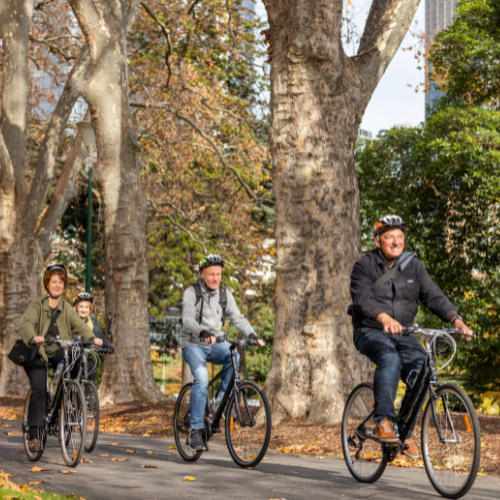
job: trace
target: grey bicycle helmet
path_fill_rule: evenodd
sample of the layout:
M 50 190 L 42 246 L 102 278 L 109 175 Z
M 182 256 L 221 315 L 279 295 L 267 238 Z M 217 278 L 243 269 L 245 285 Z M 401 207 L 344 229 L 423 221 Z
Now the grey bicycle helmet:
M 94 300 L 92 296 L 88 293 L 84 292 L 78 294 L 73 297 L 73 306 L 75 306 L 81 302 L 88 302 L 93 305 Z
M 374 225 L 373 230 L 373 237 L 380 235 L 389 230 L 394 229 L 400 229 L 404 232 L 406 230 L 407 226 L 403 219 L 399 215 L 390 214 L 389 215 L 385 215 L 377 220 Z
M 207 255 L 200 260 L 199 265 L 199 271 L 201 271 L 206 268 L 217 265 L 221 267 L 222 269 L 224 266 L 224 262 L 222 258 L 218 255 Z

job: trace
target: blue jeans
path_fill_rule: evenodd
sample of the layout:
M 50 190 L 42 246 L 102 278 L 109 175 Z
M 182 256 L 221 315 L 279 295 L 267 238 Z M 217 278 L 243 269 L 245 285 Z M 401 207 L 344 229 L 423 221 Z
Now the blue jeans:
M 386 335 L 380 330 L 365 327 L 354 330 L 354 342 L 358 351 L 369 358 L 376 366 L 374 377 L 374 387 L 375 407 L 374 420 L 377 424 L 385 418 L 393 422 L 397 421 L 394 405 L 400 377 L 407 387 L 402 404 L 402 408 L 410 397 L 411 389 L 407 380 L 412 371 L 422 369 L 426 357 L 424 349 L 413 335 L 395 337 L 391 335 Z M 412 373 L 411 378 L 412 384 L 416 379 L 416 373 Z M 407 437 L 411 437 L 415 423 L 413 424 Z
M 213 365 L 222 365 L 223 373 L 221 384 L 221 388 L 225 391 L 230 381 L 233 371 L 229 349 L 230 345 L 227 341 L 213 345 L 212 349 L 199 345 L 190 345 L 182 349 L 182 356 L 189 366 L 194 378 L 193 385 L 190 396 L 190 423 L 191 429 L 205 429 L 204 417 L 209 381 L 208 371 L 206 367 L 207 361 L 209 357 Z M 239 366 L 239 353 L 235 350 L 237 368 Z

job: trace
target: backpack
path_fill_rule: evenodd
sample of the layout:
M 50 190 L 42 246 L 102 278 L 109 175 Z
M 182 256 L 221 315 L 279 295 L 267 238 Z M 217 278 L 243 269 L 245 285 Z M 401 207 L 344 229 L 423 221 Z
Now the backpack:
M 219 286 L 219 303 L 221 307 L 222 313 L 222 326 L 226 325 L 225 324 L 226 318 L 227 296 L 227 291 L 225 287 Z M 195 284 L 191 285 L 194 289 L 196 297 L 195 304 L 195 308 L 201 300 L 201 305 L 199 313 L 199 317 L 197 320 L 200 325 L 203 317 L 203 306 L 204 304 L 202 295 L 201 284 L 196 282 Z

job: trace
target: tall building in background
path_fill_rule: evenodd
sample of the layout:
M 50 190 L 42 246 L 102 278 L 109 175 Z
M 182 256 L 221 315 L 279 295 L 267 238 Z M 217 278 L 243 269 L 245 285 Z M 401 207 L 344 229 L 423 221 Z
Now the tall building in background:
M 454 13 L 458 0 L 426 0 L 425 9 L 425 21 L 426 43 L 429 47 L 434 39 L 436 34 L 440 31 L 447 28 L 452 22 Z M 438 102 L 444 94 L 436 89 L 436 83 L 431 83 L 430 88 L 425 97 L 426 119 L 428 116 L 428 110 Z M 426 74 L 426 86 L 428 83 L 428 78 Z

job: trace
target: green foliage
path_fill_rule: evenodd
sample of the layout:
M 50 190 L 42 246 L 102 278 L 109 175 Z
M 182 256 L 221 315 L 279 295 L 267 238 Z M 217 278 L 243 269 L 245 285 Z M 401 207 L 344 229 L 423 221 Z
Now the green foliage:
M 460 340 L 459 353 L 454 362 L 453 374 L 479 393 L 500 388 L 498 376 L 500 365 L 500 323 L 498 317 L 500 294 L 500 239 L 498 213 L 500 198 L 500 113 L 482 108 L 447 107 L 433 114 L 424 125 L 411 129 L 393 129 L 380 133 L 378 141 L 374 141 L 357 153 L 357 166 L 361 198 L 361 209 L 364 247 L 370 249 L 371 231 L 374 220 L 384 213 L 398 213 L 408 222 L 407 249 L 415 250 L 434 280 L 457 307 L 477 336 L 470 344 Z M 440 321 L 422 307 L 417 321 L 424 326 L 438 326 Z
M 451 26 L 437 34 L 428 59 L 432 66 L 431 76 L 438 84 L 438 89 L 447 93 L 440 104 L 445 105 L 456 103 L 471 105 L 486 105 L 499 110 L 500 82 L 500 0 L 463 0 L 459 5 L 456 11 L 456 18 Z

